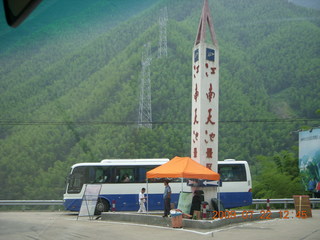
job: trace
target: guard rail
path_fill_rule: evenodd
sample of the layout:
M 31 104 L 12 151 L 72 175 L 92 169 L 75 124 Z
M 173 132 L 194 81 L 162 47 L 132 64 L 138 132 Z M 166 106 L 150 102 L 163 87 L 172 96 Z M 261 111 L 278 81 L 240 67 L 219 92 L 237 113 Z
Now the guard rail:
M 41 205 L 51 205 L 49 206 L 56 205 L 63 205 L 63 200 L 0 200 L 0 205 L 9 205 L 13 206 L 36 205 L 40 206 Z
M 294 199 L 292 198 L 286 198 L 282 199 L 253 199 L 252 205 L 256 205 L 256 209 L 259 209 L 259 204 L 267 204 L 269 200 L 269 204 L 284 204 L 284 208 L 286 209 L 288 204 L 294 204 Z M 309 198 L 311 205 L 312 203 L 313 209 L 315 206 L 315 204 L 320 203 L 320 198 Z

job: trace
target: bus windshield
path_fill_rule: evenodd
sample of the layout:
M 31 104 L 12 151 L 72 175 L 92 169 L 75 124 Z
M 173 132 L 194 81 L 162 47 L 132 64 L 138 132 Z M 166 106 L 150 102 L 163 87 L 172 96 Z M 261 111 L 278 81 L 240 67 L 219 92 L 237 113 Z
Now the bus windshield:
M 218 172 L 220 175 L 221 181 L 226 182 L 234 182 L 247 181 L 247 178 L 245 166 L 244 164 L 219 164 L 218 167 Z

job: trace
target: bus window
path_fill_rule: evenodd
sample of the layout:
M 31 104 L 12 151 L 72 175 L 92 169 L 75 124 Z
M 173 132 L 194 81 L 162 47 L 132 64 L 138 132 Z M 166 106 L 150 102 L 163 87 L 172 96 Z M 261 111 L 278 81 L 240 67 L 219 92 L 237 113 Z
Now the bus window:
M 135 168 L 131 167 L 133 168 L 124 167 L 126 168 L 116 168 L 116 177 L 115 182 L 123 182 L 121 183 L 135 182 Z
M 141 183 L 145 183 L 146 181 L 146 173 L 151 170 L 159 166 L 139 166 L 138 169 L 138 178 L 137 180 L 136 178 L 137 182 Z M 152 183 L 152 180 L 151 181 Z
M 107 183 L 111 181 L 111 172 L 109 167 L 97 167 L 95 171 L 95 183 Z
M 244 164 L 219 164 L 218 167 L 218 172 L 220 175 L 220 177 L 223 182 L 240 181 L 247 181 L 246 173 Z
M 146 181 L 146 172 L 152 169 L 153 168 L 149 168 L 146 166 L 139 166 L 138 169 L 138 178 L 136 179 L 138 183 L 142 183 Z

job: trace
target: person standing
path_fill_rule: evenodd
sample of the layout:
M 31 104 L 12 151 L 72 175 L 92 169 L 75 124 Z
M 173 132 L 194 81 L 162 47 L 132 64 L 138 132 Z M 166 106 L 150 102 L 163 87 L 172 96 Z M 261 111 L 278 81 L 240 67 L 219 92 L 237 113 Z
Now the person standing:
M 146 199 L 144 192 L 145 194 L 145 188 L 142 188 L 139 194 L 139 203 L 140 209 L 139 207 L 138 213 L 146 213 L 145 203 Z
M 170 213 L 171 194 L 171 187 L 169 185 L 169 181 L 167 180 L 165 180 L 164 183 L 165 188 L 163 196 L 164 202 L 164 213 L 163 217 L 167 217 Z

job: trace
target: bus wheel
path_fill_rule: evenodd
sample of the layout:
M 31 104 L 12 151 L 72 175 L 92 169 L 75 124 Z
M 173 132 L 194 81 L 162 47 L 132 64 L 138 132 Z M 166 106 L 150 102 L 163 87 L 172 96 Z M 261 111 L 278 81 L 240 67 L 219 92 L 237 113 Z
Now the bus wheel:
M 101 215 L 102 212 L 106 212 L 110 210 L 110 205 L 108 201 L 104 199 L 100 198 L 98 198 L 98 199 L 95 210 L 95 215 Z

